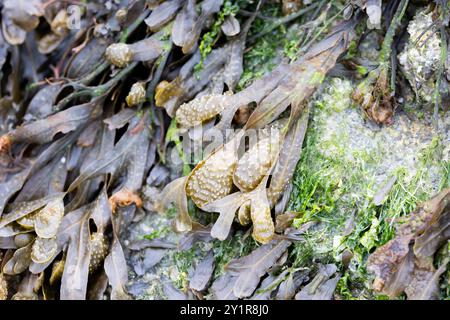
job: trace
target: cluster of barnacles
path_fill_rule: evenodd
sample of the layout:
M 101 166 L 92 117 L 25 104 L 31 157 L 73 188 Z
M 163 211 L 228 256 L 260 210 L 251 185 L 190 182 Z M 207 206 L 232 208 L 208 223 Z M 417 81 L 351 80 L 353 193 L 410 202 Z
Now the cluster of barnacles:
M 447 80 L 443 75 L 445 66 L 441 41 L 446 38 L 445 26 L 448 22 L 448 9 L 437 1 L 436 5 L 431 4 L 424 8 L 417 11 L 413 19 L 409 21 L 407 28 L 407 37 L 398 32 L 402 19 L 405 15 L 409 4 L 409 0 L 403 0 L 391 7 L 394 14 L 384 38 L 379 56 L 378 67 L 368 72 L 366 78 L 361 81 L 352 93 L 353 100 L 361 106 L 368 118 L 379 124 L 391 124 L 396 106 L 395 94 L 397 65 L 402 74 L 406 79 L 414 92 L 417 100 L 427 103 L 435 102 L 440 103 L 438 97 L 448 95 Z M 405 42 L 403 47 L 393 41 L 396 33 L 400 35 L 399 39 L 406 38 Z M 398 46 L 402 51 L 395 57 L 393 48 Z

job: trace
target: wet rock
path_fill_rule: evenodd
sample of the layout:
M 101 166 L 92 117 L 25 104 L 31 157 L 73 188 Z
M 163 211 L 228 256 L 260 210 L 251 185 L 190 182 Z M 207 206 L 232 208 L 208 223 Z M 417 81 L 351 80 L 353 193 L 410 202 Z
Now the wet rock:
M 433 97 L 433 93 L 435 89 L 436 77 L 436 72 L 439 66 L 441 51 L 441 45 L 439 35 L 434 24 L 432 13 L 425 10 L 417 13 L 414 18 L 409 24 L 407 30 L 408 30 L 409 38 L 404 50 L 398 56 L 399 62 L 406 77 L 417 95 L 425 102 L 431 102 Z

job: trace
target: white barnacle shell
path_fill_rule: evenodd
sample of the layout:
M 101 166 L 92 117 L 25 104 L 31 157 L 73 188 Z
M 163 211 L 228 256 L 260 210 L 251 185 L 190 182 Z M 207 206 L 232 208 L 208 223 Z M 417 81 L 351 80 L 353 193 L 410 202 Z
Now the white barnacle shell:
M 116 43 L 109 46 L 108 46 L 105 52 L 105 57 L 107 61 L 116 66 L 121 68 L 126 66 L 127 65 L 133 60 L 134 54 L 134 53 L 128 45 L 124 43 Z
M 414 18 L 409 24 L 407 29 L 409 34 L 409 40 L 405 48 L 398 56 L 400 65 L 401 65 L 407 79 L 422 99 L 428 102 L 432 100 L 436 80 L 434 74 L 438 68 L 440 61 L 440 57 L 441 51 L 440 47 L 441 43 L 439 36 L 433 23 L 432 12 L 427 13 L 427 9 L 417 13 Z
M 126 98 L 126 102 L 129 107 L 137 105 L 145 101 L 146 91 L 143 83 L 141 82 L 137 82 L 132 85 L 132 86 Z

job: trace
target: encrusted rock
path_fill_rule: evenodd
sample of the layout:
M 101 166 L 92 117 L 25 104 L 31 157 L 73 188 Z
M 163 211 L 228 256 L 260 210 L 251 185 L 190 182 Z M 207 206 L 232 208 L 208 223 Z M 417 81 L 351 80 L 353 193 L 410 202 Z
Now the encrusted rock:
M 112 64 L 118 67 L 122 68 L 126 66 L 133 60 L 134 54 L 133 52 L 127 44 L 123 43 L 116 43 L 109 46 L 108 46 L 105 52 L 105 58 Z
M 145 101 L 145 98 L 146 92 L 144 84 L 142 82 L 138 82 L 133 84 L 131 88 L 129 93 L 126 98 L 126 102 L 129 107 L 137 105 Z
M 439 66 L 441 50 L 440 45 L 440 39 L 435 26 L 433 24 L 432 12 L 427 13 L 427 10 L 416 13 L 414 18 L 409 24 L 407 29 L 409 34 L 409 40 L 405 48 L 398 56 L 400 64 L 406 77 L 418 96 L 426 102 L 431 102 L 435 88 L 436 78 L 435 73 Z

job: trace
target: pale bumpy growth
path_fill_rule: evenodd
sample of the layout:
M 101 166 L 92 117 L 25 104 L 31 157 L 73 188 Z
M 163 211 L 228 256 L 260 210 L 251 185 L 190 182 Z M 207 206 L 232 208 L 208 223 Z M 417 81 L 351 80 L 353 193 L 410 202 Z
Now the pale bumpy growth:
M 107 61 L 116 66 L 121 68 L 126 66 L 127 65 L 133 60 L 134 54 L 133 52 L 127 44 L 121 43 L 115 43 L 117 44 L 112 44 L 106 49 L 105 54 Z
M 101 233 L 96 232 L 91 235 L 90 243 L 91 249 L 91 256 L 89 264 L 89 273 L 95 272 L 104 260 L 107 254 L 108 254 L 108 250 L 109 244 L 106 236 Z
M 421 98 L 428 102 L 432 100 L 434 88 L 434 84 L 436 80 L 432 75 L 437 69 L 439 65 L 441 52 L 439 35 L 433 25 L 432 12 L 420 11 L 408 25 L 409 40 L 403 52 L 399 54 L 398 58 L 408 80 Z
M 253 223 L 253 228 L 252 237 L 257 241 L 263 244 L 267 243 L 273 238 L 275 229 L 271 214 L 270 206 L 266 196 L 264 191 L 264 193 L 259 193 L 256 197 L 252 199 L 251 204 L 251 219 Z
M 200 124 L 205 121 L 213 118 L 219 114 L 224 110 L 225 106 L 225 101 L 228 96 L 216 94 L 212 94 L 210 95 L 206 95 L 183 104 L 180 106 L 176 113 L 176 120 L 179 125 L 183 127 L 191 127 Z
M 210 202 L 222 198 L 230 193 L 233 183 L 233 174 L 237 161 L 234 150 L 224 147 L 199 164 L 197 166 L 189 177 L 186 186 L 186 193 L 194 202 L 199 208 Z
M 252 147 L 244 155 L 238 162 L 234 176 L 234 182 L 236 186 L 238 186 L 241 191 L 247 192 L 256 188 L 267 173 L 278 153 L 278 148 L 276 144 L 274 144 L 272 139 L 269 137 L 260 141 Z
M 128 95 L 127 94 L 126 101 L 127 105 L 130 107 L 137 105 L 145 101 L 145 99 L 146 91 L 143 83 L 142 82 L 138 82 L 133 84 Z
M 57 243 L 55 238 L 47 239 L 37 237 L 34 243 L 33 244 L 31 254 L 31 259 L 36 263 L 45 263 L 49 261 L 54 257 L 57 252 Z

